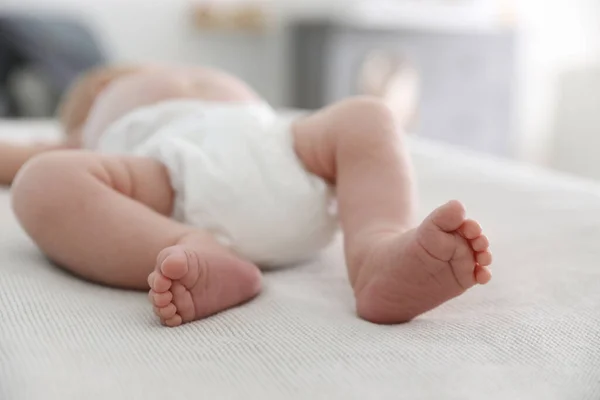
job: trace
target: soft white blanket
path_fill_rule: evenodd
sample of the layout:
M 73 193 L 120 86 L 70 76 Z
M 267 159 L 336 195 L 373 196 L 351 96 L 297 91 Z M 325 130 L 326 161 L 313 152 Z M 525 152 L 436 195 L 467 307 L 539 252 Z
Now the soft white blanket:
M 411 144 L 420 182 L 422 214 L 450 198 L 463 199 L 473 217 L 480 219 L 492 242 L 495 257 L 494 280 L 489 286 L 477 288 L 411 323 L 399 326 L 375 326 L 354 317 L 352 293 L 347 283 L 339 244 L 309 265 L 266 274 L 264 294 L 247 305 L 174 330 L 158 326 L 143 293 L 119 291 L 83 282 L 56 268 L 46 261 L 18 226 L 10 211 L 8 191 L 0 191 L 0 400 L 25 399 L 310 399 L 600 399 L 600 185 L 488 159 L 414 139 Z M 0 124 L 1 135 L 10 130 L 44 130 L 46 125 L 13 127 Z

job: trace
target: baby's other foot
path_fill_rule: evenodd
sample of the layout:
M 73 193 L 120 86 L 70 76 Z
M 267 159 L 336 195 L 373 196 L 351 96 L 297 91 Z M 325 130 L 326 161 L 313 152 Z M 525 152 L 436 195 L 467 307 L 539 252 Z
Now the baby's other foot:
M 355 285 L 358 312 L 361 317 L 372 322 L 385 324 L 406 322 L 427 311 L 461 294 L 476 284 L 485 284 L 491 280 L 491 273 L 488 267 L 492 260 L 487 237 L 482 234 L 482 230 L 477 222 L 465 218 L 465 210 L 461 203 L 454 200 L 434 210 L 418 228 L 400 235 L 389 235 L 373 243 L 369 257 L 365 259 Z
M 240 304 L 254 298 L 261 290 L 261 278 L 259 270 L 255 265 L 236 257 L 224 250 L 219 251 L 199 249 L 185 245 L 177 245 L 163 250 L 158 256 L 155 271 L 150 274 L 148 280 L 150 287 L 149 298 L 154 307 L 154 311 L 163 325 L 174 327 L 185 323 L 204 318 Z

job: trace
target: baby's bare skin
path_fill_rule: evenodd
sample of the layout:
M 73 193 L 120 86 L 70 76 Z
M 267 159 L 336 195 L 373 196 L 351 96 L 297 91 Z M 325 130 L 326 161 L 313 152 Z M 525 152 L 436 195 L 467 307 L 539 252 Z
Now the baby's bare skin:
M 164 164 L 148 158 L 106 156 L 89 152 L 75 151 L 38 156 L 22 169 L 13 187 L 15 211 L 24 228 L 47 255 L 61 265 L 84 278 L 113 286 L 138 289 L 150 288 L 149 297 L 155 312 L 163 324 L 171 326 L 204 318 L 249 300 L 260 292 L 261 276 L 257 266 L 239 257 L 219 244 L 207 233 L 170 219 L 173 208 L 173 193 Z M 396 323 L 405 322 L 461 294 L 473 285 L 486 283 L 491 279 L 489 243 L 477 222 L 467 219 L 462 205 L 455 201 L 439 207 L 416 229 L 412 223 L 415 206 L 411 168 L 399 126 L 387 106 L 373 98 L 352 98 L 296 121 L 293 130 L 297 155 L 308 170 L 336 186 L 349 278 L 355 293 L 358 316 L 375 323 Z M 114 80 L 95 102 L 83 128 L 89 135 L 100 135 L 111 122 L 139 106 L 172 98 L 191 97 L 214 101 L 261 101 L 253 92 L 237 80 L 221 73 L 215 74 L 179 69 L 171 71 L 139 72 Z

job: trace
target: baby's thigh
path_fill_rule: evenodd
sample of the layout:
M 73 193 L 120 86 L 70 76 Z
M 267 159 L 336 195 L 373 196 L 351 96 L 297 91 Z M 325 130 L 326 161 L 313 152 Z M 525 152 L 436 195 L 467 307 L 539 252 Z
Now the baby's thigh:
M 40 210 L 52 210 L 47 214 L 52 218 L 61 218 L 63 214 L 88 213 L 97 203 L 107 207 L 118 198 L 124 196 L 144 205 L 163 215 L 171 215 L 174 195 L 166 166 L 158 161 L 147 157 L 112 156 L 83 151 L 54 151 L 35 157 L 23 167 L 13 185 L 13 198 L 15 202 L 15 211 L 21 219 L 31 219 L 34 224 L 38 224 Z M 69 205 L 69 201 L 74 200 L 75 206 Z

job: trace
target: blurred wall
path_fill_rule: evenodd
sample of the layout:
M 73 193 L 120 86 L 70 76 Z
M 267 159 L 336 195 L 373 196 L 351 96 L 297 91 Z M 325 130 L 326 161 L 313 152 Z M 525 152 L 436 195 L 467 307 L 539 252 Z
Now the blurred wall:
M 562 91 L 560 83 L 566 73 L 579 70 L 585 71 L 598 62 L 600 53 L 600 2 L 596 0 L 524 0 L 515 2 L 518 8 L 522 22 L 522 32 L 520 50 L 520 64 L 519 84 L 521 92 L 518 101 L 520 134 L 517 146 L 521 157 L 526 160 L 546 164 L 551 163 L 551 154 L 556 147 L 555 136 L 556 113 L 563 113 Z M 587 144 L 586 132 L 590 132 L 590 128 L 577 123 L 577 118 L 572 118 L 571 141 L 576 142 L 584 148 Z M 582 95 L 579 99 L 583 102 L 590 97 Z M 578 99 L 576 94 L 571 100 Z
M 105 0 L 91 1 L 69 0 L 2 0 L 0 11 L 15 11 L 39 14 L 44 13 L 72 15 L 87 20 L 96 31 L 114 61 L 164 61 L 194 63 L 217 66 L 232 72 L 248 82 L 272 103 L 281 105 L 286 99 L 286 80 L 284 75 L 287 68 L 280 65 L 285 61 L 283 55 L 284 37 L 278 33 L 279 27 L 275 26 L 271 31 L 264 35 L 246 35 L 234 32 L 222 34 L 202 32 L 193 27 L 189 0 L 159 0 L 152 2 L 141 0 Z

